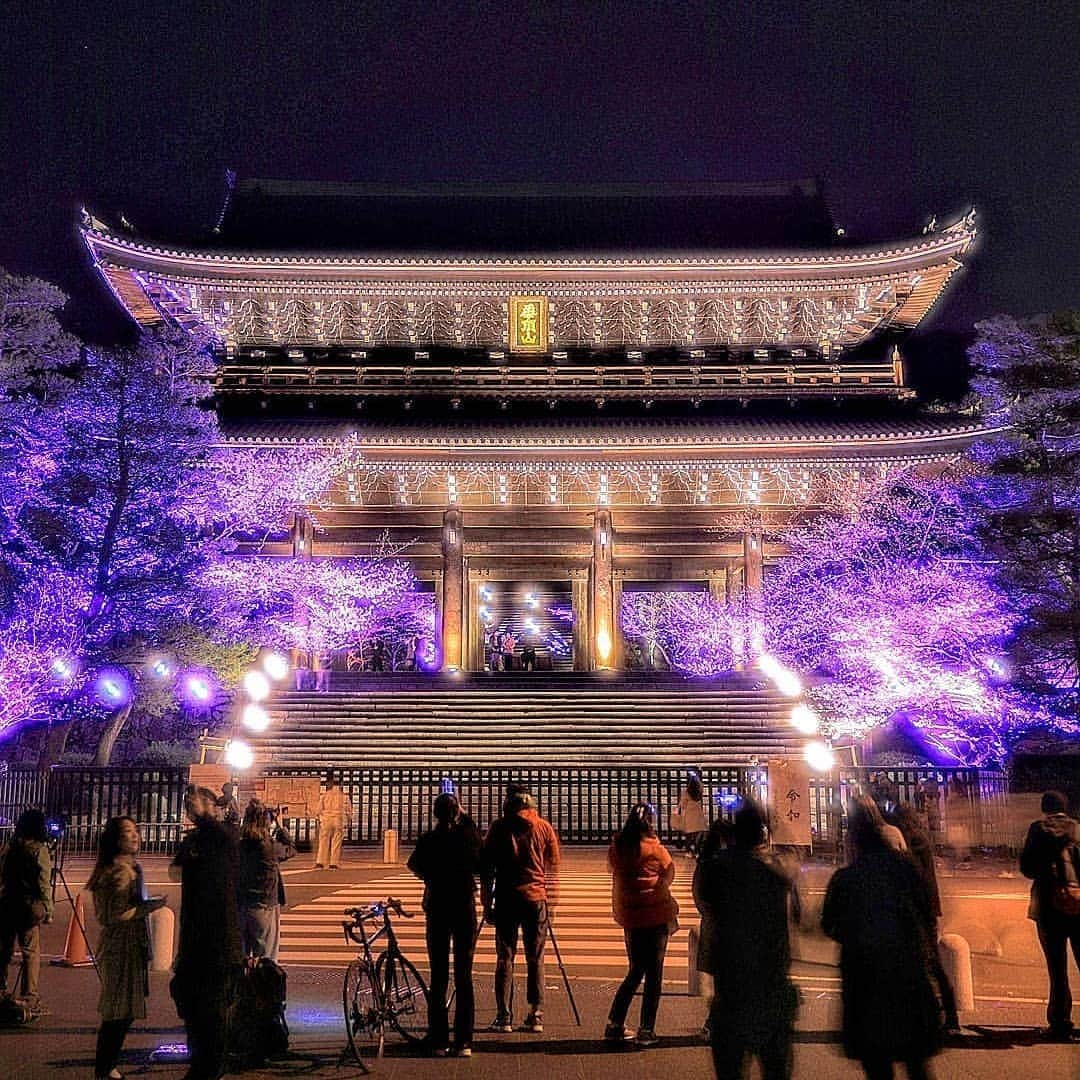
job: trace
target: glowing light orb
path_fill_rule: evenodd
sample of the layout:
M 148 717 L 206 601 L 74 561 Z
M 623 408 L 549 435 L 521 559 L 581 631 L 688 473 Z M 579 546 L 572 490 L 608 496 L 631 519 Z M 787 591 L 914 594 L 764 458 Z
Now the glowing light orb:
M 596 644 L 597 654 L 601 662 L 607 662 L 610 657 L 612 649 L 612 641 L 611 636 L 606 628 L 602 628 L 596 635 Z
M 169 661 L 164 658 L 160 658 L 151 663 L 151 671 L 154 676 L 160 679 L 167 679 L 172 673 L 172 667 Z
M 811 769 L 820 773 L 828 772 L 835 766 L 835 754 L 824 742 L 816 740 L 807 744 L 804 751 L 804 759 Z
M 819 730 L 819 720 L 816 712 L 809 706 L 805 704 L 798 704 L 791 709 L 790 720 L 793 726 L 800 732 L 807 735 L 817 734 Z
M 76 672 L 76 668 L 73 662 L 63 657 L 57 657 L 52 661 L 51 670 L 56 679 L 63 682 L 67 682 L 74 678 Z
M 258 702 L 263 700 L 270 695 L 271 685 L 266 676 L 260 670 L 252 669 L 245 673 L 243 680 L 244 690 L 252 701 Z
M 132 686 L 129 678 L 124 672 L 117 669 L 108 669 L 99 675 L 96 682 L 96 693 L 100 702 L 106 706 L 115 707 L 124 705 L 131 700 L 132 692 Z
M 240 770 L 245 770 L 251 767 L 254 761 L 254 755 L 250 745 L 240 740 L 231 740 L 227 746 L 225 752 L 225 761 L 230 767 Z
M 803 686 L 801 681 L 795 673 L 783 668 L 775 678 L 775 684 L 780 693 L 788 697 L 797 697 L 801 695 L 803 691 Z
M 197 706 L 207 705 L 212 698 L 213 688 L 208 678 L 200 674 L 191 674 L 184 680 L 184 693 L 187 700 Z
M 244 727 L 253 732 L 264 732 L 270 724 L 270 716 L 259 704 L 249 703 L 244 708 L 241 715 L 241 720 Z
M 264 656 L 262 662 L 263 669 L 270 678 L 277 681 L 287 677 L 290 669 L 289 661 L 282 653 L 272 652 Z

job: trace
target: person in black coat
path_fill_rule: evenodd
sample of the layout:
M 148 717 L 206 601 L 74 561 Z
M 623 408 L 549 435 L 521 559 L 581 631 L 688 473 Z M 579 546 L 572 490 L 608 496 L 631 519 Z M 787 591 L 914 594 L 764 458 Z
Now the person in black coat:
M 796 867 L 767 849 L 766 813 L 754 800 L 747 799 L 736 814 L 729 835 L 731 844 L 725 847 L 723 833 L 714 826 L 694 873 L 693 896 L 702 917 L 698 968 L 713 975 L 714 991 L 708 1026 L 717 1080 L 737 1080 L 746 1074 L 750 1057 L 760 1058 L 764 1080 L 787 1080 L 792 1074 L 792 1041 L 798 994 L 789 976 L 791 960 L 788 910 L 796 905 L 795 882 Z
M 847 1056 L 860 1062 L 869 1080 L 891 1080 L 894 1062 L 904 1062 L 910 1080 L 929 1078 L 928 1060 L 941 1046 L 944 1016 L 933 974 L 932 908 L 929 893 L 909 855 L 889 848 L 873 818 L 857 802 L 850 811 L 849 835 L 853 862 L 835 872 L 828 885 L 822 915 L 822 928 L 827 935 L 840 943 L 843 1011 L 843 1042 Z
M 1068 880 L 1080 885 L 1080 825 L 1068 815 L 1065 795 L 1050 790 L 1042 796 L 1041 807 L 1044 816 L 1030 825 L 1020 860 L 1020 870 L 1033 881 L 1028 916 L 1035 922 L 1047 965 L 1050 987 L 1047 1015 L 1049 1038 L 1068 1040 L 1073 1032 L 1071 991 L 1069 987 L 1067 949 L 1070 944 L 1076 963 L 1080 967 L 1080 913 L 1069 914 L 1055 895 Z
M 238 891 L 238 840 L 236 833 L 215 818 L 217 795 L 206 788 L 190 787 L 185 796 L 185 810 L 194 826 L 182 842 L 169 870 L 170 878 L 181 882 L 179 943 L 170 990 L 187 1032 L 190 1065 L 184 1080 L 215 1080 L 224 1071 L 228 1028 L 243 962 Z
M 423 906 L 426 916 L 426 939 L 431 975 L 429 1048 L 440 1057 L 449 1052 L 449 1022 L 447 1005 L 451 943 L 453 951 L 456 1004 L 454 1023 L 454 1055 L 470 1057 L 475 1015 L 472 969 L 477 927 L 476 906 L 477 874 L 480 866 L 481 838 L 476 825 L 462 810 L 455 795 L 444 792 L 435 799 L 433 810 L 436 826 L 420 837 L 407 865 L 425 884 Z

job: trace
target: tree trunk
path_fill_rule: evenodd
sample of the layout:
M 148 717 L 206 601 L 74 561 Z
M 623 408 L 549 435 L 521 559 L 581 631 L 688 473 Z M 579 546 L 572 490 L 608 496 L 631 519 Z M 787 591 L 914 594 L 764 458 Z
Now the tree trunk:
M 132 703 L 128 703 L 114 711 L 107 723 L 99 739 L 95 754 L 94 765 L 99 766 L 106 766 L 110 764 L 111 756 L 117 740 L 132 711 Z
M 45 771 L 59 762 L 66 748 L 66 743 L 75 722 L 75 718 L 66 718 L 50 724 L 42 746 L 38 764 L 40 770 Z

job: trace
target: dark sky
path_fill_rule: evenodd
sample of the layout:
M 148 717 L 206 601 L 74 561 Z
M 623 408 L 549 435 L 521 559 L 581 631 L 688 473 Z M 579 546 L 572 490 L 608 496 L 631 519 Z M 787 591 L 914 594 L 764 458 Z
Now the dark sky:
M 932 318 L 933 329 L 962 329 L 991 312 L 1026 314 L 1080 303 L 1080 9 L 1075 2 L 736 3 L 433 3 L 166 3 L 144 0 L 135 4 L 9 3 L 0 51 L 0 266 L 53 278 L 81 298 L 79 315 L 104 311 L 110 301 L 93 283 L 73 226 L 80 203 L 113 222 L 120 209 L 148 236 L 165 223 L 192 229 L 213 223 L 228 166 L 243 176 L 383 181 L 666 181 L 822 177 L 837 219 L 853 237 L 910 237 L 934 211 L 941 221 L 974 203 L 982 215 L 983 235 L 971 268 Z

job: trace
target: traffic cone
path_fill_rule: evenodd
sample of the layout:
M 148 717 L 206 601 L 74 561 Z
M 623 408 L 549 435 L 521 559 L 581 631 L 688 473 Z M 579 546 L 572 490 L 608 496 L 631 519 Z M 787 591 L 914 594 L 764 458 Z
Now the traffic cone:
M 73 967 L 91 966 L 93 962 L 90 952 L 85 930 L 86 923 L 84 911 L 83 892 L 78 892 L 75 898 L 72 914 L 68 926 L 63 956 L 52 962 L 60 966 Z

